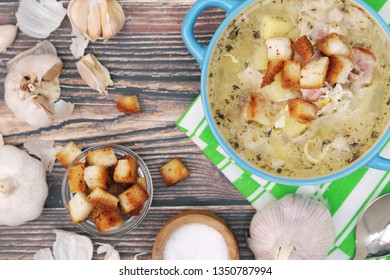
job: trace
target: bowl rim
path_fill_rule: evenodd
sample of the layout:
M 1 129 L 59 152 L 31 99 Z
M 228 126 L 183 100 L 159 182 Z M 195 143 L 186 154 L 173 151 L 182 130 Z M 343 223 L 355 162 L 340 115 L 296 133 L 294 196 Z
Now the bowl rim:
M 139 164 L 138 171 L 142 173 L 146 179 L 147 183 L 147 191 L 149 196 L 148 200 L 144 204 L 140 216 L 133 216 L 125 220 L 125 223 L 119 227 L 105 232 L 99 232 L 93 222 L 89 221 L 81 222 L 76 224 L 72 223 L 88 233 L 98 237 L 109 236 L 119 236 L 131 231 L 137 227 L 144 219 L 149 211 L 153 198 L 153 184 L 151 175 L 149 169 L 140 156 L 131 149 L 130 149 L 125 146 L 117 144 L 100 144 L 94 145 L 83 150 L 81 154 L 76 157 L 67 168 L 62 181 L 61 190 L 61 194 L 62 202 L 69 217 L 68 202 L 73 194 L 69 191 L 68 180 L 68 173 L 70 168 L 77 162 L 85 157 L 89 151 L 92 151 L 104 148 L 110 147 L 114 149 L 114 152 L 119 150 L 123 152 L 123 154 L 127 154 L 135 158 Z
M 377 156 L 390 137 L 390 121 L 387 125 L 376 142 L 361 156 L 355 161 L 343 168 L 325 175 L 309 178 L 303 178 L 285 177 L 277 175 L 255 167 L 238 156 L 230 146 L 224 139 L 219 131 L 213 118 L 209 102 L 207 87 L 208 73 L 211 58 L 218 41 L 225 30 L 229 26 L 232 21 L 238 14 L 258 0 L 247 0 L 237 6 L 222 22 L 215 32 L 209 44 L 206 49 L 201 70 L 201 93 L 202 105 L 206 119 L 213 134 L 222 148 L 230 158 L 242 168 L 261 178 L 278 184 L 298 186 L 313 185 L 321 184 L 340 179 L 363 167 L 372 159 Z M 362 0 L 347 0 L 356 5 L 369 15 L 380 28 L 390 41 L 390 28 L 376 11 L 370 6 Z

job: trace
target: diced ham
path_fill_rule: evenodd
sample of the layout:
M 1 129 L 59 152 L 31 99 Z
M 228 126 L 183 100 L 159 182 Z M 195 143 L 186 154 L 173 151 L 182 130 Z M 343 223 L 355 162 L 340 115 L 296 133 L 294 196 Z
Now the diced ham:
M 352 47 L 352 60 L 354 64 L 354 68 L 350 76 L 351 80 L 357 83 L 364 85 L 370 84 L 372 82 L 373 74 L 374 69 L 376 60 L 375 55 L 370 51 L 364 48 L 356 47 Z
M 324 92 L 320 89 L 301 89 L 302 95 L 302 97 L 305 101 L 314 102 L 318 101 L 320 98 L 320 97 L 324 95 Z

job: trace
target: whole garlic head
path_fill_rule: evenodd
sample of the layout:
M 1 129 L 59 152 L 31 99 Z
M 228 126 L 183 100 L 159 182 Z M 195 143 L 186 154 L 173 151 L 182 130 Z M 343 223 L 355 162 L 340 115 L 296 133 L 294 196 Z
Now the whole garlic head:
M 98 39 L 102 39 L 106 41 L 113 37 L 123 28 L 125 21 L 125 16 L 121 5 L 115 0 L 72 0 L 68 7 L 68 16 L 71 22 L 73 28 L 90 40 L 94 41 Z M 75 30 L 73 33 L 77 33 Z
M 45 42 L 39 43 L 36 47 L 17 56 L 8 63 L 9 72 L 5 80 L 5 92 L 4 96 L 6 104 L 13 112 L 17 118 L 22 120 L 35 127 L 46 127 L 51 125 L 53 121 L 59 120 L 65 118 L 73 112 L 73 104 L 59 100 L 61 91 L 58 77 L 62 71 L 63 63 L 57 56 L 55 49 L 49 42 Z
M 17 226 L 34 219 L 38 218 L 41 214 L 43 210 L 44 204 L 48 195 L 48 186 L 46 180 L 46 175 L 44 166 L 40 161 L 32 157 L 25 152 L 11 145 L 0 145 L 0 225 Z
M 250 226 L 250 238 L 248 238 L 248 244 L 257 259 L 276 259 L 280 260 L 285 259 L 300 259 L 313 260 L 324 259 L 331 248 L 335 238 L 335 231 L 329 210 L 321 203 L 309 198 L 293 194 L 294 195 L 287 195 L 278 201 L 272 202 L 256 213 L 253 217 Z

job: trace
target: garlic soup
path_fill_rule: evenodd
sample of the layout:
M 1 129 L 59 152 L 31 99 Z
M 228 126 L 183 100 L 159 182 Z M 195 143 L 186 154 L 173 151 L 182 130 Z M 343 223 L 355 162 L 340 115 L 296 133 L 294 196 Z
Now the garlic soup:
M 366 153 L 375 143 L 388 127 L 390 100 L 390 59 L 388 53 L 390 46 L 387 36 L 368 14 L 348 1 L 278 0 L 274 1 L 256 1 L 234 19 L 217 41 L 210 60 L 207 85 L 210 106 L 216 126 L 225 140 L 239 156 L 251 165 L 272 174 L 288 178 L 313 178 L 337 172 L 346 167 Z

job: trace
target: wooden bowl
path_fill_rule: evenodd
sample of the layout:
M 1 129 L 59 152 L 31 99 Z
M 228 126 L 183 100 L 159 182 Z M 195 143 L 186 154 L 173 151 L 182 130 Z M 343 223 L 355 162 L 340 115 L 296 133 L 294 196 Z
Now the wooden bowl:
M 168 220 L 159 232 L 155 240 L 152 252 L 152 260 L 163 260 L 165 246 L 171 234 L 178 228 L 184 225 L 189 224 L 201 224 L 209 226 L 213 228 L 219 232 L 223 237 L 226 243 L 228 250 L 228 259 L 233 260 L 239 260 L 239 250 L 236 238 L 234 234 L 229 227 L 225 221 L 220 217 L 210 212 L 206 211 L 186 211 L 175 216 Z

